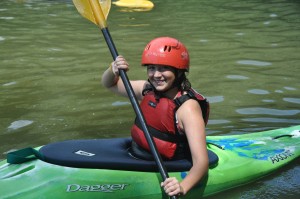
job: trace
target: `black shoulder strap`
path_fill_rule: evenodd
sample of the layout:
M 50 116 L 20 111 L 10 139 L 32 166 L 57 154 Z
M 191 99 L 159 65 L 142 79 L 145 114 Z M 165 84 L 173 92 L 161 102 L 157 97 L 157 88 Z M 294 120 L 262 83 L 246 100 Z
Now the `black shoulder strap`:
M 150 82 L 149 80 L 147 81 L 151 84 L 146 84 L 145 88 L 142 90 L 142 95 L 145 96 L 148 92 L 153 91 L 154 91 L 154 87 L 153 86 Z
M 190 99 L 194 99 L 198 100 L 197 99 L 194 94 L 190 89 L 187 94 L 181 96 L 175 99 L 174 100 L 174 101 L 177 106 L 178 107 L 179 107 L 186 101 Z
M 194 99 L 197 100 L 201 108 L 202 112 L 202 116 L 205 122 L 205 124 L 207 124 L 209 116 L 209 104 L 206 98 L 202 97 L 204 98 L 201 100 L 196 97 L 194 92 L 191 90 L 190 89 L 187 93 L 175 99 L 174 100 L 175 103 L 178 109 L 184 102 L 185 102 L 190 99 Z

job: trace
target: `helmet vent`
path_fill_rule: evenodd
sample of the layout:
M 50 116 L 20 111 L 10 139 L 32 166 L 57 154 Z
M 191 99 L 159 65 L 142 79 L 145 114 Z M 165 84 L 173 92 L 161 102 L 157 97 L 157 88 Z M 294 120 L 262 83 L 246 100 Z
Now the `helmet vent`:
M 172 47 L 170 46 L 165 45 L 164 47 L 164 51 L 166 51 L 170 52 Z

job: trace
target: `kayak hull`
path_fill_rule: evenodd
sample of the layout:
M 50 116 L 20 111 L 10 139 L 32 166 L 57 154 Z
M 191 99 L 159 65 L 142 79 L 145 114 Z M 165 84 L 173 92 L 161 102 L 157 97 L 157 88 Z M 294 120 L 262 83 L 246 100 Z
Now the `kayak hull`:
M 155 172 L 119 170 L 87 168 L 76 168 L 56 165 L 40 160 L 34 160 L 19 164 L 8 164 L 5 160 L 0 163 L 0 192 L 2 198 L 44 198 L 122 198 L 168 198 L 164 194 L 160 186 L 161 178 L 159 173 Z M 240 135 L 220 136 L 207 136 L 208 145 L 208 149 L 218 155 L 219 159 L 218 164 L 210 168 L 207 176 L 195 187 L 189 192 L 186 198 L 198 198 L 202 196 L 207 196 L 254 181 L 271 173 L 277 170 L 300 156 L 300 126 L 291 127 L 256 133 L 252 133 Z M 175 172 L 169 172 L 169 175 L 176 177 L 180 180 L 187 176 L 187 171 L 177 171 Z

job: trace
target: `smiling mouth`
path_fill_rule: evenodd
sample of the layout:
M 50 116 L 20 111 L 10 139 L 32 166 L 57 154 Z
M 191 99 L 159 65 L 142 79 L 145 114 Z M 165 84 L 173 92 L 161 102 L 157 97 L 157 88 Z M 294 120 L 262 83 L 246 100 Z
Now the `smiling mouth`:
M 154 80 L 154 83 L 159 86 L 166 84 L 165 83 L 165 81 L 163 80 Z

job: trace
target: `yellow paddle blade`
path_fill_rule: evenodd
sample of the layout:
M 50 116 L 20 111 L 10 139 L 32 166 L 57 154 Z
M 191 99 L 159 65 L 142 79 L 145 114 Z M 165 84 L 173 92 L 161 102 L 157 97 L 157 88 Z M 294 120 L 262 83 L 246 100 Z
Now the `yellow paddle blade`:
M 89 20 L 95 24 L 98 25 L 102 28 L 106 27 L 106 20 L 108 16 L 109 11 L 111 6 L 111 0 L 73 0 L 73 2 L 76 8 L 81 15 Z
M 114 4 L 121 7 L 137 8 L 141 8 L 150 9 L 154 7 L 154 5 L 151 1 L 147 0 L 120 0 L 112 3 Z

